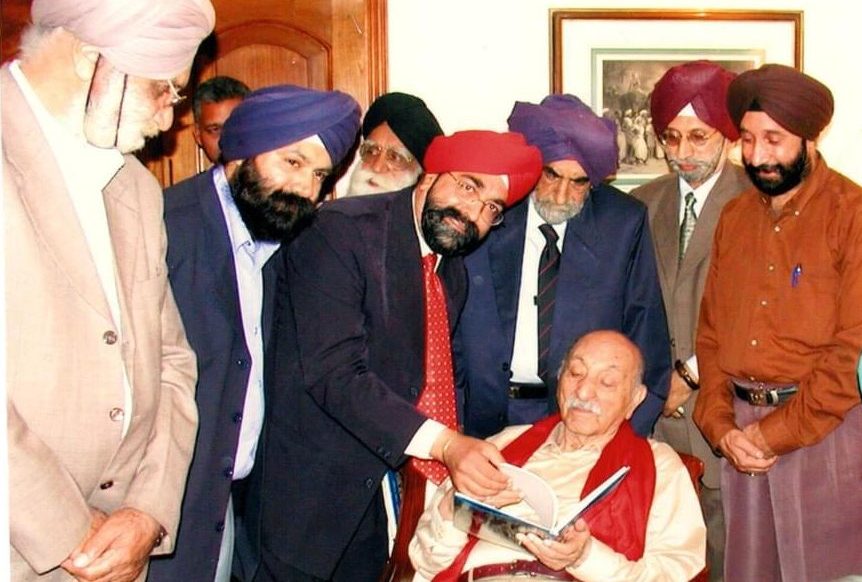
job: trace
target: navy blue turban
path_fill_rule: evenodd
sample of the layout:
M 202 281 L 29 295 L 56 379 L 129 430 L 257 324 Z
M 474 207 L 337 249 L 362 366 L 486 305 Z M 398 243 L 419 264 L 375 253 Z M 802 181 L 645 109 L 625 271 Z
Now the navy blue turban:
M 232 112 L 224 126 L 220 141 L 221 150 L 226 161 L 245 159 L 289 145 L 315 135 L 319 136 L 329 155 L 334 166 L 340 163 L 356 140 L 360 124 L 360 107 L 350 95 L 337 91 L 320 91 L 292 85 L 277 85 L 253 91 Z

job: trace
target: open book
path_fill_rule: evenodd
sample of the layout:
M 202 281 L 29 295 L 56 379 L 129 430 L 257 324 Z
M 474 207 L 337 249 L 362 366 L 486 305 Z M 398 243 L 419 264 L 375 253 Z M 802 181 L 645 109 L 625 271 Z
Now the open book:
M 565 515 L 559 516 L 559 502 L 549 484 L 537 475 L 525 469 L 504 463 L 500 469 L 512 479 L 512 486 L 524 494 L 523 502 L 536 514 L 530 520 L 514 516 L 503 508 L 497 508 L 455 491 L 453 524 L 459 529 L 490 542 L 523 551 L 522 547 L 516 538 L 517 533 L 533 533 L 542 539 L 559 539 L 562 531 L 572 524 L 590 508 L 611 493 L 629 472 L 629 466 L 623 466 L 579 502 Z

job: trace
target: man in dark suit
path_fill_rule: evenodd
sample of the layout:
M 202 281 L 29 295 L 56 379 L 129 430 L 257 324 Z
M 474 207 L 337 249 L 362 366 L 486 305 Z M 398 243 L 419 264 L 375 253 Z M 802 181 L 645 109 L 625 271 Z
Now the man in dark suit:
M 359 108 L 355 101 L 344 93 L 315 91 L 294 86 L 275 86 L 251 94 L 232 113 L 223 130 L 221 142 L 225 163 L 166 190 L 165 197 L 169 276 L 190 342 L 198 356 L 199 378 L 196 396 L 201 423 L 184 500 L 175 554 L 153 562 L 149 580 L 229 580 L 235 546 L 238 558 L 234 568 L 241 579 L 251 579 L 256 565 L 255 552 L 248 547 L 255 537 L 243 515 L 245 483 L 253 468 L 264 417 L 263 354 L 269 349 L 276 277 L 272 257 L 281 243 L 293 237 L 307 222 L 317 202 L 323 178 L 342 160 L 356 139 L 359 123 Z
M 645 355 L 647 396 L 635 413 L 631 424 L 641 435 L 648 435 L 665 402 L 670 372 L 669 341 L 645 207 L 619 190 L 602 183 L 618 167 L 614 122 L 599 117 L 573 95 L 551 95 L 539 105 L 517 102 L 509 119 L 510 130 L 519 131 L 543 152 L 543 173 L 531 197 L 508 213 L 506 222 L 466 259 L 470 291 L 455 341 L 460 386 L 464 389 L 464 423 L 465 433 L 486 438 L 509 424 L 531 424 L 555 408 L 556 372 L 569 344 L 592 329 L 612 329 L 622 332 L 638 345 Z
M 329 580 L 359 582 L 378 580 L 387 555 L 386 525 L 380 484 L 385 471 L 410 463 L 404 479 L 414 468 L 436 482 L 449 473 L 459 488 L 483 497 L 503 490 L 507 480 L 494 466 L 503 460 L 495 446 L 456 433 L 454 381 L 448 343 L 467 291 L 461 254 L 474 247 L 502 218 L 503 209 L 526 195 L 539 175 L 541 155 L 518 134 L 469 130 L 433 140 L 423 161 L 426 173 L 413 190 L 337 200 L 322 207 L 311 226 L 294 241 L 285 256 L 285 286 L 279 286 L 275 356 L 270 380 L 263 484 L 262 563 L 259 580 Z
M 723 205 L 751 186 L 743 169 L 727 160 L 728 153 L 739 134 L 728 114 L 726 105 L 727 89 L 735 75 L 714 63 L 698 61 L 672 67 L 657 83 L 651 96 L 651 112 L 656 135 L 663 147 L 672 172 L 634 190 L 632 194 L 647 204 L 670 333 L 675 369 L 671 377 L 671 386 L 663 413 L 656 426 L 655 436 L 679 451 L 697 456 L 706 463 L 701 500 L 708 529 L 707 554 L 711 580 L 722 580 L 725 535 L 720 493 L 720 461 L 691 419 L 699 388 L 694 344 L 701 300 L 709 267 L 714 233 Z

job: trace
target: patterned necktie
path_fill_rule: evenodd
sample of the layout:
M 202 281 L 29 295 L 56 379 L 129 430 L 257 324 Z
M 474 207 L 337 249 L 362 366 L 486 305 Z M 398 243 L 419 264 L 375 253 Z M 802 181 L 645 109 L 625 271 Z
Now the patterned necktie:
M 680 228 L 680 240 L 678 261 L 682 261 L 695 228 L 697 220 L 697 216 L 694 209 L 695 199 L 694 192 L 690 192 L 685 195 L 685 207 L 683 219 Z
M 538 290 L 536 299 L 538 332 L 538 375 L 547 386 L 549 372 L 548 357 L 550 348 L 551 330 L 554 312 L 555 292 L 559 269 L 560 253 L 557 247 L 558 234 L 550 224 L 544 223 L 539 228 L 547 241 L 540 257 L 538 276 Z
M 423 274 L 425 294 L 425 385 L 416 404 L 417 409 L 428 417 L 456 430 L 457 426 L 453 368 L 446 301 L 442 283 L 435 271 L 436 255 L 430 254 L 423 258 Z M 414 459 L 412 461 L 416 469 L 438 486 L 448 475 L 446 467 L 439 461 Z

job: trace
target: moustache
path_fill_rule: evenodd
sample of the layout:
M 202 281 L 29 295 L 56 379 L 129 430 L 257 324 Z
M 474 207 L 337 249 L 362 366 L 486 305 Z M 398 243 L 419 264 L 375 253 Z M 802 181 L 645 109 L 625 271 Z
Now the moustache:
M 596 403 L 583 400 L 574 397 L 566 400 L 565 407 L 568 410 L 574 409 L 583 410 L 598 415 L 602 413 L 601 407 Z

